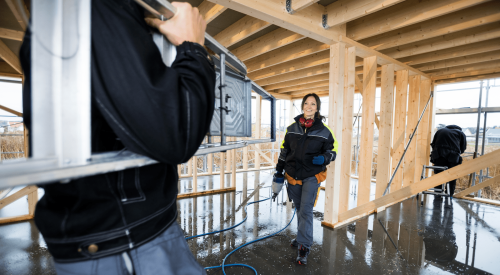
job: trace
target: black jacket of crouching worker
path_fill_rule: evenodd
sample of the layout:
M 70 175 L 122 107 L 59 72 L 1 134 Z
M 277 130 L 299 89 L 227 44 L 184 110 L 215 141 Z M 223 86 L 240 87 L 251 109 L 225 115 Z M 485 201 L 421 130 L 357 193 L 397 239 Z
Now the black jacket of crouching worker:
M 209 128 L 214 109 L 215 72 L 213 64 L 207 57 L 207 53 L 201 45 L 186 42 L 177 47 L 177 57 L 171 68 L 165 66 L 151 36 L 151 30 L 144 21 L 144 10 L 131 0 L 92 0 L 92 62 L 91 67 L 92 91 L 91 129 L 92 153 L 125 149 L 159 160 L 158 164 L 74 180 L 66 184 L 56 183 L 42 186 L 46 193 L 37 204 L 35 222 L 55 260 L 59 262 L 72 262 L 99 258 L 135 248 L 155 238 L 175 222 L 177 215 L 176 199 L 178 178 L 176 165 L 187 161 L 197 150 Z M 30 60 L 31 36 L 27 33 L 21 51 L 21 59 L 26 78 L 24 97 L 25 122 L 28 128 L 32 127 L 31 108 L 31 67 Z
M 430 158 L 431 162 L 436 164 L 437 162 L 442 163 L 457 164 L 462 162 L 460 155 L 465 152 L 467 145 L 466 137 L 462 130 L 459 126 L 455 125 L 449 125 L 444 128 L 438 130 L 435 134 L 433 140 L 431 144 L 432 150 Z
M 287 174 L 297 180 L 302 180 L 306 178 L 311 177 L 325 170 L 327 165 L 336 158 L 336 153 L 338 148 L 338 144 L 332 130 L 322 122 L 320 118 L 316 117 L 312 127 L 308 128 L 301 126 L 299 119 L 303 116 L 302 114 L 294 118 L 295 122 L 288 126 L 281 148 L 280 156 L 276 168 L 277 172 L 282 173 L 284 168 Z M 313 157 L 323 155 L 325 160 L 324 165 L 316 165 L 312 163 Z

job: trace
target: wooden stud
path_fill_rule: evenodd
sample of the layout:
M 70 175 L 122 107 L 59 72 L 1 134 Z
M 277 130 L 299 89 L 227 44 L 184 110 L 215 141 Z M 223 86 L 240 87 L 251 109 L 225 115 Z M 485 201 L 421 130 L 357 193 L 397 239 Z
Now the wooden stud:
M 224 165 L 225 157 L 225 153 L 223 152 L 221 152 L 219 153 L 220 157 L 220 189 L 224 189 L 225 187 L 225 163 Z
M 436 85 L 431 82 L 431 93 L 433 93 L 433 96 L 429 104 L 429 118 L 427 134 L 427 140 L 429 144 L 427 147 L 426 152 L 427 159 L 426 160 L 426 165 L 430 165 L 430 156 L 431 148 L 430 144 L 432 141 L 434 135 L 435 121 L 436 110 L 435 106 L 436 106 L 435 102 L 436 98 L 434 93 Z
M 272 26 L 269 23 L 253 17 L 246 15 L 235 23 L 231 25 L 213 37 L 219 42 L 219 43 L 225 47 L 229 47 L 235 44 L 267 27 Z
M 317 53 L 290 61 L 260 70 L 250 73 L 246 76 L 255 81 L 267 78 L 274 77 L 279 75 L 288 73 L 295 72 L 309 68 L 329 63 L 329 51 L 322 51 Z
M 344 43 L 336 43 L 330 47 L 330 71 L 329 106 L 328 125 L 333 131 L 337 140 L 338 144 L 342 144 L 343 114 L 344 91 L 345 61 L 346 47 Z M 324 222 L 329 223 L 336 223 L 338 220 L 339 211 L 340 187 L 342 175 L 341 176 L 342 168 L 341 163 L 335 161 L 330 163 L 329 167 L 327 169 L 327 177 L 325 185 L 325 193 Z M 343 152 L 341 147 L 337 152 L 337 159 L 342 160 Z
M 207 24 L 214 20 L 216 18 L 224 12 L 227 8 L 223 6 L 216 4 L 210 2 L 206 0 L 204 0 L 198 7 L 199 12 L 202 16 Z
M 279 48 L 288 45 L 292 43 L 306 38 L 305 36 L 296 33 L 292 31 L 280 28 L 262 36 L 231 51 L 235 55 L 242 61 L 246 61 L 250 59 Z
M 359 165 L 359 173 L 358 190 L 357 205 L 359 206 L 368 202 L 370 198 L 370 181 L 372 173 L 374 125 L 375 107 L 376 83 L 377 56 L 373 56 L 364 59 L 363 88 L 363 102 L 362 111 L 363 115 L 361 131 L 361 135 Z
M 408 141 L 415 128 L 419 118 L 419 114 L 420 90 L 420 76 L 414 75 L 410 76 L 409 83 L 408 109 L 407 116 L 406 139 Z M 418 149 L 417 147 L 418 131 L 416 131 L 412 141 L 407 150 L 404 160 L 403 172 L 404 176 L 403 181 L 403 187 L 407 187 L 415 182 L 415 173 L 420 174 L 415 171 L 416 153 Z
M 198 180 L 197 163 L 197 157 L 195 156 L 192 157 L 194 168 L 193 166 L 193 171 L 192 188 L 193 192 L 198 192 L 198 185 L 197 178 Z
M 394 136 L 392 150 L 393 150 L 392 157 L 392 162 L 391 177 L 394 172 L 397 165 L 402 156 L 406 142 L 406 133 L 405 135 L 406 125 L 407 102 L 408 94 L 408 79 L 409 75 L 407 70 L 403 70 L 396 73 L 396 95 L 395 104 L 394 127 Z M 403 180 L 403 168 L 401 164 L 393 179 L 390 190 L 391 193 L 401 188 Z
M 189 159 L 189 160 L 187 164 L 188 167 L 187 172 L 187 174 L 190 178 L 193 174 L 193 158 Z
M 475 159 L 469 161 L 465 163 L 444 171 L 431 177 L 425 179 L 416 184 L 403 188 L 387 195 L 369 202 L 340 214 L 339 219 L 340 222 L 357 217 L 362 217 L 374 212 L 378 208 L 385 207 L 389 204 L 393 204 L 404 200 L 414 195 L 426 190 L 454 179 L 462 177 L 476 171 L 483 169 L 488 166 L 500 164 L 500 150 L 497 150 Z
M 326 7 L 326 14 L 328 15 L 327 24 L 330 26 L 334 26 L 343 24 L 347 23 L 356 19 L 376 12 L 398 3 L 399 3 L 405 0 L 358 0 L 354 1 L 350 0 L 340 0 L 334 2 Z
M 29 214 L 33 216 L 34 216 L 35 212 L 36 205 L 38 201 L 38 188 L 34 188 L 36 189 L 29 194 L 28 195 L 28 206 Z
M 429 157 L 427 154 L 428 149 L 430 146 L 430 141 L 428 141 L 429 117 L 430 109 L 428 105 L 426 110 L 417 129 L 418 133 L 416 142 L 418 150 L 416 151 L 415 168 L 414 182 L 420 181 L 421 177 L 421 173 L 423 166 L 427 164 Z M 420 86 L 420 96 L 419 111 L 418 116 L 422 115 L 423 109 L 429 100 L 431 85 L 431 80 L 427 79 L 422 79 Z
M 390 153 L 392 145 L 393 120 L 394 106 L 394 64 L 382 65 L 382 85 L 381 90 L 380 113 L 380 118 L 378 146 L 376 187 L 375 198 L 378 198 L 382 196 L 390 179 L 391 157 Z
M 256 101 L 255 99 L 256 106 L 255 111 L 256 109 L 256 118 L 255 129 L 256 133 L 255 136 L 256 140 L 261 138 L 261 112 L 262 98 L 260 95 L 256 95 Z M 256 150 L 254 155 L 255 157 L 254 164 L 255 162 L 255 167 L 258 171 L 261 167 L 260 156 L 257 151 L 261 150 L 260 149 L 260 144 L 255 144 L 255 148 Z
M 213 154 L 208 154 L 207 157 L 207 171 L 209 175 L 212 175 L 213 173 Z
M 355 40 L 359 40 L 393 30 L 401 28 L 438 17 L 482 3 L 487 2 L 487 0 L 469 0 L 465 1 L 447 0 L 434 1 L 430 0 L 425 1 L 419 0 L 408 0 L 404 2 L 388 8 L 380 12 L 368 15 L 354 21 L 350 22 L 347 34 L 348 37 Z
M 182 174 L 182 169 L 181 171 L 182 164 L 178 164 L 177 166 L 177 170 L 179 178 L 180 178 Z
M 345 85 L 343 107 L 342 143 L 339 149 L 343 151 L 342 155 L 342 159 L 338 158 L 337 159 L 341 164 L 341 179 L 339 193 L 339 213 L 342 213 L 348 210 L 349 196 L 350 187 L 351 165 L 352 154 L 351 149 L 353 129 L 351 113 L 353 113 L 355 84 L 355 60 L 355 47 L 350 47 L 346 49 L 347 53 L 345 61 Z
M 481 198 L 464 197 L 461 199 L 464 199 L 476 202 L 490 204 L 496 206 L 500 206 L 500 202 L 496 200 L 493 200 Z M 469 211 L 471 212 L 475 214 L 473 211 Z
M 493 2 L 486 3 L 446 15 L 409 26 L 401 28 L 359 41 L 363 44 L 379 51 L 406 44 L 417 42 L 422 40 L 444 35 L 495 22 L 500 20 L 500 4 Z
M 29 220 L 33 219 L 33 215 L 27 214 L 26 215 L 22 215 L 11 217 L 6 217 L 0 218 L 0 224 L 5 224 L 22 221 Z
M 22 41 L 24 36 L 24 32 L 20 31 L 13 30 L 4 28 L 0 28 L 0 38 L 9 39 L 18 41 Z

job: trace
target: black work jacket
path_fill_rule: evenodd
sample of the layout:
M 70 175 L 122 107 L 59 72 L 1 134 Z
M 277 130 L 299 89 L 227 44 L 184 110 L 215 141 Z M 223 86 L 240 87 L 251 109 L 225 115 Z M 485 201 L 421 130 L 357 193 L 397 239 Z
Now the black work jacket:
M 335 160 L 338 147 L 338 144 L 332 130 L 322 122 L 321 118 L 316 118 L 312 127 L 306 128 L 301 126 L 299 120 L 303 115 L 295 116 L 295 122 L 288 126 L 284 139 L 281 146 L 280 156 L 276 168 L 277 172 L 282 172 L 283 168 L 287 174 L 297 180 L 302 180 L 306 178 L 311 177 L 325 170 L 327 165 L 331 162 Z M 326 162 L 322 165 L 316 165 L 312 163 L 313 157 L 323 155 Z
M 201 45 L 186 42 L 177 47 L 177 58 L 171 67 L 166 67 L 162 61 L 160 53 L 153 41 L 150 29 L 144 21 L 144 10 L 131 0 L 92 0 L 92 55 L 91 74 L 92 94 L 91 117 L 91 147 L 93 153 L 125 149 L 159 160 L 159 164 L 78 179 L 66 184 L 57 183 L 40 186 L 45 189 L 45 194 L 37 204 L 35 222 L 55 260 L 59 262 L 69 262 L 95 259 L 135 248 L 153 239 L 175 222 L 177 215 L 176 203 L 178 178 L 176 165 L 187 161 L 196 151 L 208 131 L 214 109 L 215 72 L 213 64 L 207 57 L 207 53 Z M 26 78 L 24 97 L 25 122 L 28 128 L 32 128 L 31 107 L 31 75 L 30 52 L 31 36 L 27 33 L 21 51 L 21 59 Z M 92 254 L 88 248 L 92 244 L 97 245 L 98 251 Z
M 433 140 L 431 144 L 432 148 L 431 157 L 431 162 L 435 163 L 439 158 L 444 159 L 450 163 L 460 163 L 460 155 L 465 152 L 467 145 L 466 136 L 460 127 L 455 125 L 449 125 L 444 128 L 438 130 L 435 134 Z

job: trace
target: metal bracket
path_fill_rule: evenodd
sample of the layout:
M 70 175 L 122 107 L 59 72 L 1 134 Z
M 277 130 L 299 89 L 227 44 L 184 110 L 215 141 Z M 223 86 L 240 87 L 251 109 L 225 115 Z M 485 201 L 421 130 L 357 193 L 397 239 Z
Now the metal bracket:
M 324 29 L 329 29 L 329 27 L 327 23 L 328 14 L 323 14 L 322 17 L 322 25 Z
M 286 0 L 286 10 L 289 14 L 293 14 L 295 12 L 292 8 L 292 0 Z

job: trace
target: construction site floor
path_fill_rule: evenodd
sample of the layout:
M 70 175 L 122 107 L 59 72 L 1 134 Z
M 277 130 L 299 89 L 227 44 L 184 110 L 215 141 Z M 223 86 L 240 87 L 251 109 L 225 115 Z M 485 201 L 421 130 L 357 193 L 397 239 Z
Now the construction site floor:
M 500 274 L 499 254 L 500 248 L 500 208 L 485 204 L 455 199 L 450 202 L 427 195 L 419 200 L 415 197 L 394 205 L 381 212 L 333 230 L 321 226 L 324 206 L 324 191 L 321 191 L 314 212 L 314 240 L 307 266 L 301 266 L 294 263 L 298 251 L 288 244 L 296 237 L 297 229 L 296 216 L 287 229 L 275 236 L 242 248 L 228 258 L 226 264 L 241 263 L 253 266 L 261 274 Z M 237 173 L 236 192 L 181 199 L 177 202 L 179 214 L 177 220 L 187 237 L 225 228 L 238 223 L 246 217 L 244 210 L 245 203 L 270 197 L 271 170 L 256 172 Z M 276 202 L 266 201 L 248 206 L 247 221 L 235 229 L 222 233 L 189 240 L 188 244 L 199 263 L 204 267 L 220 265 L 227 254 L 238 246 L 273 233 L 286 226 L 294 214 L 292 204 L 286 200 L 286 193 L 282 192 Z M 32 221 L 0 225 L 0 274 L 55 274 L 52 259 L 41 236 Z M 27 206 L 26 198 L 20 200 L 0 210 L 0 217 L 23 214 Z M 208 190 L 219 187 L 219 176 L 198 177 L 198 190 Z M 227 274 L 254 274 L 252 270 L 242 267 L 230 267 L 225 269 Z M 179 181 L 179 192 L 188 192 L 192 183 L 190 178 Z M 351 181 L 351 193 L 350 208 L 356 206 L 356 179 Z M 222 274 L 221 269 L 209 270 L 207 274 Z M 226 183 L 230 182 L 230 175 L 226 175 Z

